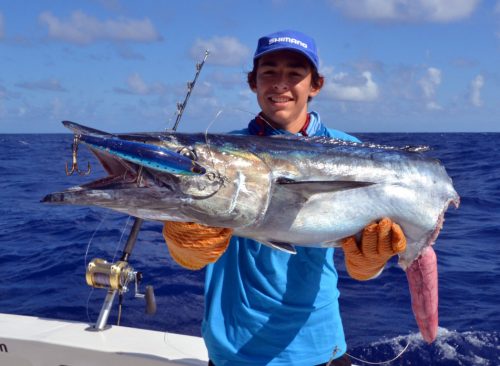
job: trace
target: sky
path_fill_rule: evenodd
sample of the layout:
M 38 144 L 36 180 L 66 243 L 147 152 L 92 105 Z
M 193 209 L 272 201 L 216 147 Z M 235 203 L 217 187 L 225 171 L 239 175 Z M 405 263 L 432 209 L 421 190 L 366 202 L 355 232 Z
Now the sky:
M 62 120 L 69 120 L 110 132 L 159 131 L 174 127 L 178 103 L 183 101 L 187 92 L 187 83 L 195 77 L 195 65 L 202 60 L 207 49 L 210 53 L 191 95 L 178 129 L 187 132 L 222 132 L 245 127 L 250 119 L 260 111 L 255 96 L 246 83 L 246 73 L 251 70 L 253 54 L 259 37 L 279 30 L 294 29 L 308 34 L 316 40 L 320 59 L 320 71 L 326 78 L 325 87 L 308 107 L 318 112 L 328 127 L 351 132 L 500 132 L 500 0 L 263 0 L 241 1 L 219 0 L 206 1 L 100 0 L 34 0 L 14 1 L 0 0 L 0 133 L 65 133 Z

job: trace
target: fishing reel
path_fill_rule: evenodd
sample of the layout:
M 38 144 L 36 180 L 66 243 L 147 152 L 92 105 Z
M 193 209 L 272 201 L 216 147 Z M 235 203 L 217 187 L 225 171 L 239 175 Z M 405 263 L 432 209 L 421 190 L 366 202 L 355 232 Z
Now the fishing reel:
M 146 313 L 153 314 L 156 312 L 156 307 L 153 286 L 146 286 L 145 293 L 139 293 L 139 285 L 142 280 L 142 273 L 135 271 L 129 263 L 125 261 L 118 261 L 114 263 L 110 263 L 103 259 L 99 258 L 94 258 L 88 265 L 86 271 L 86 281 L 89 286 L 95 288 L 108 289 L 108 291 L 116 291 L 121 295 L 129 291 L 129 287 L 130 283 L 134 282 L 134 298 L 145 298 L 146 302 Z
M 133 270 L 133 269 L 126 261 L 118 261 L 115 263 L 108 263 L 105 259 L 95 258 L 88 264 L 86 274 L 86 281 L 89 286 L 96 288 L 106 288 L 126 292 L 128 291 L 128 284 L 133 280 L 137 281 L 137 277 L 140 277 L 140 273 Z

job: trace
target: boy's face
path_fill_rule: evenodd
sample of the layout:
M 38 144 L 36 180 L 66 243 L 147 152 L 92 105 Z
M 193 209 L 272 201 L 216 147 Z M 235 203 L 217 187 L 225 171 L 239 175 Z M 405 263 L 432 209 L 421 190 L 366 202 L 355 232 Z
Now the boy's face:
M 284 129 L 293 133 L 297 133 L 302 127 L 306 120 L 308 98 L 316 96 L 320 92 L 320 87 L 316 88 L 311 85 L 312 75 L 311 67 L 306 57 L 297 52 L 289 51 L 277 51 L 262 56 L 258 60 L 256 78 L 256 85 L 252 89 L 257 95 L 257 99 L 265 118 L 276 127 Z

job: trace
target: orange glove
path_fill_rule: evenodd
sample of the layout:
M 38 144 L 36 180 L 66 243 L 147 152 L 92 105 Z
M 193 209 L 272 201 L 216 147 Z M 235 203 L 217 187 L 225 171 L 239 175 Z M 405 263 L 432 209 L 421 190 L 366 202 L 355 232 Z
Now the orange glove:
M 388 218 L 384 218 L 377 223 L 372 223 L 366 226 L 363 230 L 360 244 L 358 244 L 354 236 L 343 239 L 342 246 L 344 252 L 346 269 L 352 278 L 363 281 L 371 279 L 379 275 L 387 262 L 392 256 L 402 252 L 406 249 L 406 238 L 400 226 Z
M 223 254 L 227 247 L 233 232 L 232 229 L 214 227 L 210 227 L 195 223 L 174 222 L 166 221 L 162 232 L 172 258 L 180 265 L 188 269 L 197 270 L 202 268 L 209 263 L 213 263 Z

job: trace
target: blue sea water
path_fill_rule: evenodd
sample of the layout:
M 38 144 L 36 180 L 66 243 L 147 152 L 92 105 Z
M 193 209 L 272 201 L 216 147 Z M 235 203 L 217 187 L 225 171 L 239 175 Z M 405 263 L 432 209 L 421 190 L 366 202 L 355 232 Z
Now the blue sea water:
M 449 208 L 444 226 L 435 247 L 438 256 L 440 303 L 440 327 L 437 341 L 428 346 L 420 337 L 411 309 L 409 293 L 404 273 L 393 260 L 378 279 L 366 282 L 358 282 L 348 278 L 339 254 L 336 258 L 340 276 L 341 308 L 350 355 L 371 362 L 391 360 L 409 343 L 407 350 L 392 365 L 500 365 L 500 133 L 398 134 L 357 134 L 362 140 L 394 145 L 429 145 L 433 149 L 429 154 L 443 161 L 461 197 L 460 209 Z M 94 169 L 91 177 L 65 176 L 64 164 L 71 161 L 71 135 L 5 135 L 0 135 L 0 312 L 92 322 L 96 320 L 105 295 L 104 290 L 92 290 L 85 283 L 85 266 L 91 258 L 100 257 L 109 260 L 119 257 L 133 220 L 123 215 L 97 208 L 46 205 L 39 202 L 44 195 L 100 177 L 102 170 L 85 148 L 80 149 L 79 163 L 85 168 L 87 159 Z M 121 324 L 127 326 L 198 335 L 203 308 L 203 271 L 186 271 L 171 260 L 161 235 L 161 225 L 147 221 L 143 226 L 130 261 L 132 266 L 144 274 L 144 285 L 154 285 L 158 307 L 156 316 L 144 315 L 144 301 L 133 298 L 132 292 L 125 295 Z M 109 321 L 116 322 L 116 308 Z

